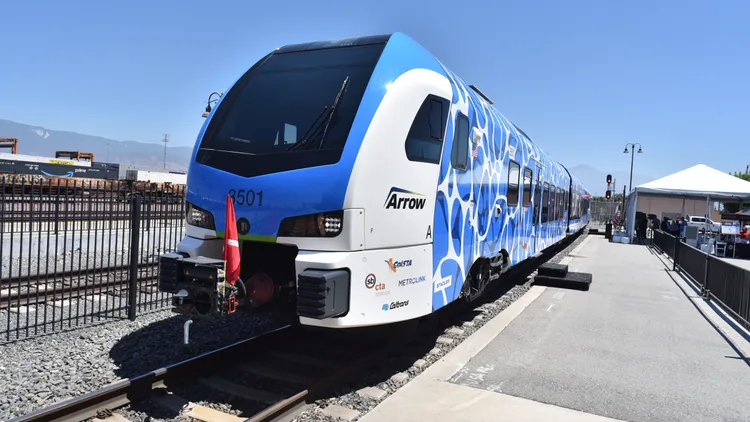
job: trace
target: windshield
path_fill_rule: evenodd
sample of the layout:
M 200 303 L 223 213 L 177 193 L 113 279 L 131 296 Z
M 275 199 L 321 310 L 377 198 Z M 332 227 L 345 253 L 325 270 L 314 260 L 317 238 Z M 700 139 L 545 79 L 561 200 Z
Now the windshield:
M 335 163 L 339 160 L 362 97 L 384 45 L 376 44 L 272 54 L 262 65 L 247 72 L 221 103 L 202 141 L 197 156 L 198 162 L 246 177 Z

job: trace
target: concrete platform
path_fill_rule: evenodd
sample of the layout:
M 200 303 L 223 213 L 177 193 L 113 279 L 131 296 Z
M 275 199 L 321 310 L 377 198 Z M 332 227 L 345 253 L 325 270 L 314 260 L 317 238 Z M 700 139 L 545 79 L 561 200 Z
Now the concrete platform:
M 593 283 L 587 292 L 537 286 L 448 354 L 359 420 L 366 422 L 433 421 L 702 421 L 750 421 L 750 366 L 738 351 L 750 350 L 746 339 L 736 334 L 725 338 L 721 332 L 729 327 L 707 306 L 698 306 L 694 293 L 684 281 L 666 269 L 664 261 L 644 246 L 609 243 L 604 237 L 590 236 L 566 260 L 571 270 L 594 273 Z M 734 346 L 727 339 L 741 343 Z

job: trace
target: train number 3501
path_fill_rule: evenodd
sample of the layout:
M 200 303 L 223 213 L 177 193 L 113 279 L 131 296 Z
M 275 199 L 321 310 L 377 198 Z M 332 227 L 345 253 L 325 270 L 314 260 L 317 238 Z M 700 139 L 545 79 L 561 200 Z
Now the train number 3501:
M 235 204 L 239 205 L 252 206 L 262 206 L 263 190 L 259 191 L 240 189 L 239 190 L 231 189 L 229 192 L 229 194 Z

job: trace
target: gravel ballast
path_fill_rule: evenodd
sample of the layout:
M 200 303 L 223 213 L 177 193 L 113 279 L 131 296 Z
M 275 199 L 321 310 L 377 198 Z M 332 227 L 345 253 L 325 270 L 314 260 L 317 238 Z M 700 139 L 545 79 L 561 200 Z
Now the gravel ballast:
M 134 377 L 166 365 L 260 334 L 278 326 L 271 321 L 237 314 L 214 323 L 194 321 L 190 331 L 190 345 L 183 345 L 183 326 L 186 318 L 166 310 L 138 316 L 136 321 L 118 321 L 21 341 L 0 346 L 0 421 L 5 421 L 69 398 L 101 388 L 121 378 Z

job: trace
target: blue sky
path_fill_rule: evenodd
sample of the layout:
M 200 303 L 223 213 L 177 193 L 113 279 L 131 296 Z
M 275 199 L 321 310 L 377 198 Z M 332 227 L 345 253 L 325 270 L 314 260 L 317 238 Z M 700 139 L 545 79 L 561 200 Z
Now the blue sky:
M 170 133 L 171 145 L 192 146 L 203 120 L 200 116 L 209 92 L 225 90 L 250 66 L 273 48 L 290 43 L 401 31 L 409 34 L 469 83 L 477 85 L 494 100 L 497 107 L 559 161 L 570 165 L 587 164 L 604 171 L 629 170 L 630 156 L 621 152 L 627 142 L 641 142 L 645 153 L 637 156 L 635 173 L 659 177 L 701 162 L 724 171 L 744 170 L 750 159 L 747 123 L 750 118 L 750 1 L 509 1 L 380 0 L 375 2 L 276 0 L 271 2 L 166 0 L 129 2 L 29 0 L 5 3 L 2 8 L 0 86 L 0 118 L 116 139 L 158 143 L 163 133 Z

